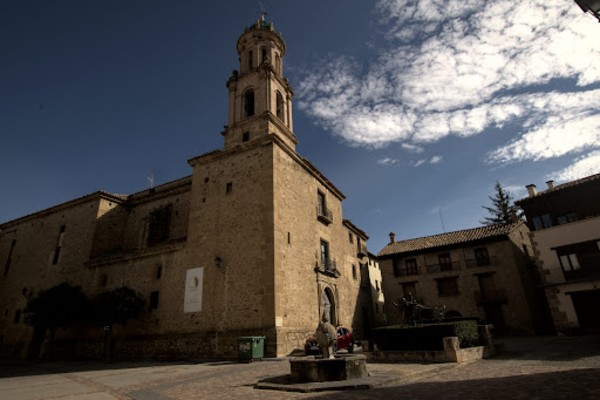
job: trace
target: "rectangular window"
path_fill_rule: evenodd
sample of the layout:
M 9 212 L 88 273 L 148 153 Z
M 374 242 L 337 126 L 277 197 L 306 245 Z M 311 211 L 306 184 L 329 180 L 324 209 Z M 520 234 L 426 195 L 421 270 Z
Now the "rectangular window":
M 326 205 L 325 196 L 322 192 L 318 191 L 318 195 L 317 193 L 318 199 L 318 207 L 320 215 L 324 215 L 324 213 L 326 209 Z
M 232 192 L 232 182 L 228 182 L 227 184 L 226 182 L 226 194 L 228 194 Z
M 329 246 L 327 241 L 321 240 L 320 245 L 320 255 L 321 267 L 326 270 L 330 269 L 331 267 L 329 252 Z
M 571 271 L 580 269 L 580 266 L 577 254 L 573 253 L 572 254 L 568 254 L 559 256 L 560 263 L 563 270 L 566 271 Z
M 406 276 L 407 275 L 414 275 L 418 274 L 418 267 L 417 262 L 415 258 L 405 259 Z
M 574 213 L 570 213 L 568 214 L 562 215 L 557 217 L 557 222 L 559 225 L 563 224 L 577 221 L 577 215 Z
M 16 239 L 13 239 L 11 243 L 6 261 L 4 269 L 4 276 L 7 276 L 10 267 L 12 256 L 13 251 L 16 244 Z
M 536 216 L 532 218 L 532 221 L 534 230 L 537 230 L 551 227 L 552 225 L 551 219 L 550 215 L 547 213 L 540 216 Z
M 15 324 L 19 324 L 21 319 L 22 310 L 20 309 L 16 309 L 15 312 L 13 320 L 14 325 Z
M 353 235 L 350 231 L 349 234 L 349 243 L 353 244 L 354 243 L 353 236 Z
M 159 300 L 159 291 L 152 291 L 150 295 L 150 302 L 149 307 L 150 305 L 150 310 L 156 309 L 158 308 Z
M 242 142 L 246 142 L 249 141 L 250 137 L 250 133 L 248 132 L 244 132 L 242 135 Z
M 379 281 L 377 280 L 375 280 L 376 291 L 380 291 Z
M 352 264 L 352 273 L 353 279 L 357 280 L 357 268 L 355 264 Z
M 156 278 L 157 280 L 161 279 L 162 275 L 162 266 L 158 265 L 160 266 L 157 266 L 156 271 Z
M 475 247 L 474 252 L 476 263 L 477 266 L 487 265 L 491 264 L 490 258 L 486 247 L 482 247 L 480 248 L 476 248 Z
M 458 296 L 459 294 L 457 278 L 455 277 L 450 277 L 448 278 L 444 278 L 436 279 L 438 290 L 438 294 L 440 297 L 449 296 Z
M 451 258 L 449 253 L 445 253 L 438 255 L 438 258 L 440 267 L 440 271 L 445 271 L 452 270 L 452 263 Z
M 162 243 L 168 240 L 169 234 L 171 215 L 171 204 L 158 208 L 149 213 L 147 222 L 148 226 L 147 245 L 151 246 Z
M 62 225 L 59 232 L 59 235 L 55 249 L 52 261 L 53 266 L 54 265 L 58 263 L 64 238 L 65 231 L 66 229 L 65 225 Z

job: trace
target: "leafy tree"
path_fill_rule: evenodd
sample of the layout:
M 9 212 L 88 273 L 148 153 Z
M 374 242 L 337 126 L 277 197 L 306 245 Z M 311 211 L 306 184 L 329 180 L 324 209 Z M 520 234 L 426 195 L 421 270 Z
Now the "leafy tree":
M 480 222 L 485 225 L 506 224 L 514 222 L 515 218 L 521 219 L 522 213 L 519 208 L 514 204 L 513 199 L 509 192 L 506 191 L 498 181 L 496 181 L 495 188 L 495 195 L 488 198 L 492 201 L 492 207 L 485 206 L 481 206 L 489 212 L 490 216 L 485 218 Z
M 124 325 L 130 320 L 138 317 L 143 311 L 145 307 L 145 301 L 143 296 L 139 293 L 128 287 L 123 287 L 102 293 L 93 299 L 95 320 L 103 326 L 111 326 L 115 324 Z
M 34 327 L 34 338 L 32 341 L 30 349 L 30 356 L 38 357 L 40 348 L 48 330 L 50 331 L 50 351 L 52 351 L 56 328 L 64 328 L 76 325 L 85 322 L 89 314 L 90 306 L 89 300 L 79 286 L 73 286 L 65 282 L 41 292 L 34 297 L 30 299 L 24 311 L 25 317 L 25 322 Z
M 130 320 L 137 318 L 143 311 L 145 307 L 145 301 L 142 295 L 131 288 L 126 287 L 122 287 L 106 292 L 102 293 L 93 299 L 94 311 L 94 315 L 96 322 L 103 326 L 105 336 L 104 341 L 103 352 L 106 363 L 110 362 L 112 350 L 112 332 L 114 324 L 124 325 Z

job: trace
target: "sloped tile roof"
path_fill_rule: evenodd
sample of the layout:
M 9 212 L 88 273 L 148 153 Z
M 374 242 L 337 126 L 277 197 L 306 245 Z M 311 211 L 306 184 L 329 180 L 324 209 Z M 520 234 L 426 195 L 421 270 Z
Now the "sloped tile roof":
M 378 257 L 388 256 L 395 254 L 419 251 L 435 248 L 466 243 L 474 241 L 496 237 L 506 236 L 524 222 L 517 222 L 510 224 L 501 224 L 486 226 L 470 229 L 445 233 L 436 235 L 399 241 L 389 244 L 378 253 Z

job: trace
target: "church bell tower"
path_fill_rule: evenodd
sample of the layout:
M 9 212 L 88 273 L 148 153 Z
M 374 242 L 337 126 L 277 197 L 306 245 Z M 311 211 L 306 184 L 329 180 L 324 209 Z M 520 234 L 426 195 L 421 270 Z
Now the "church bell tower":
M 292 117 L 292 101 L 293 93 L 287 79 L 283 77 L 283 58 L 285 54 L 285 44 L 280 33 L 274 31 L 273 24 L 266 21 L 263 14 L 254 24 L 246 28 L 237 43 L 237 51 L 239 55 L 239 70 L 234 70 L 227 83 L 229 98 L 228 124 L 222 133 L 224 137 L 224 149 L 228 150 L 238 145 L 263 139 L 271 135 L 280 140 L 294 151 L 297 141 L 293 132 Z

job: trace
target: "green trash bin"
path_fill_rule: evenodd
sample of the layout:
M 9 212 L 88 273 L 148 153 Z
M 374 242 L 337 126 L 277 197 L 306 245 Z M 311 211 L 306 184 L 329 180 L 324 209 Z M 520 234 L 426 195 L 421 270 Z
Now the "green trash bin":
M 254 360 L 262 360 L 264 355 L 264 336 L 248 336 L 246 337 L 238 337 L 238 356 L 239 362 L 251 362 Z

